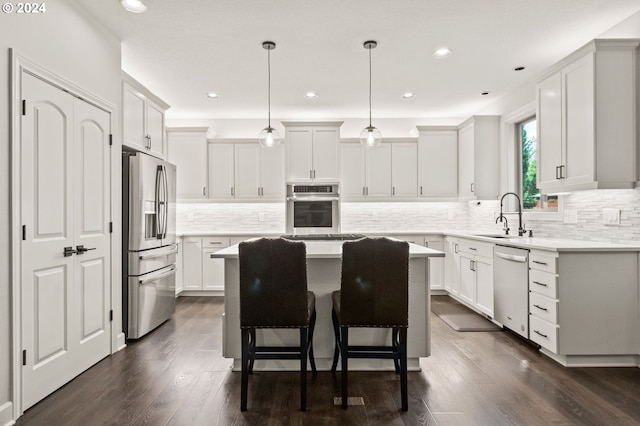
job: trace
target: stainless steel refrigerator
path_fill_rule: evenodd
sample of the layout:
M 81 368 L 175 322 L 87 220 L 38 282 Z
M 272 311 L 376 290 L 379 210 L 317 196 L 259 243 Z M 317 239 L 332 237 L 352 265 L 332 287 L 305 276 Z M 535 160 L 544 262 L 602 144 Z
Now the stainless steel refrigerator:
M 176 166 L 167 162 L 143 153 L 124 152 L 122 156 L 123 186 L 122 194 L 123 214 L 123 292 L 123 329 L 128 339 L 138 339 L 170 318 L 175 311 L 175 281 L 177 248 L 175 232 Z

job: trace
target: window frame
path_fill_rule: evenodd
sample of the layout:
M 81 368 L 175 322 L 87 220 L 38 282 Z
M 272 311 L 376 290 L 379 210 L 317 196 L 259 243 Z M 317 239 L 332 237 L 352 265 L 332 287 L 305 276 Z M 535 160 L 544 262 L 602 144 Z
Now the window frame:
M 535 102 L 531 102 L 503 117 L 505 131 L 506 167 L 506 171 L 507 175 L 506 184 L 507 191 L 516 192 L 522 199 L 522 180 L 521 143 L 520 124 L 532 118 L 537 118 Z M 558 206 L 557 211 L 545 211 L 523 210 L 523 220 L 562 221 L 563 219 L 564 200 L 562 195 L 558 193 Z M 509 201 L 505 200 L 507 213 L 512 213 L 517 212 L 517 208 L 514 197 L 510 197 Z

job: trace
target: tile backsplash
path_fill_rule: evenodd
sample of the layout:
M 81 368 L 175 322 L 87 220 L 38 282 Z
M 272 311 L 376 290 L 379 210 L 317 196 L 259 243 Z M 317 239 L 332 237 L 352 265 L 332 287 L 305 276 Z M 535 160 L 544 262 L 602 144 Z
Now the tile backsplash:
M 497 199 L 467 202 L 343 202 L 341 206 L 342 231 L 370 233 L 381 232 L 395 232 L 400 233 L 451 230 L 469 230 L 483 232 L 501 232 L 502 225 L 494 222 L 500 207 Z M 561 220 L 541 220 L 525 219 L 527 228 L 533 230 L 536 236 L 622 243 L 637 243 L 640 239 L 640 189 L 627 190 L 604 190 L 582 191 L 564 195 L 564 210 L 577 210 L 577 224 L 565 223 Z M 177 208 L 177 228 L 179 232 L 285 233 L 285 203 L 178 203 Z M 620 225 L 604 225 L 602 221 L 604 208 L 620 209 Z M 514 231 L 517 227 L 514 216 L 510 216 L 510 226 Z

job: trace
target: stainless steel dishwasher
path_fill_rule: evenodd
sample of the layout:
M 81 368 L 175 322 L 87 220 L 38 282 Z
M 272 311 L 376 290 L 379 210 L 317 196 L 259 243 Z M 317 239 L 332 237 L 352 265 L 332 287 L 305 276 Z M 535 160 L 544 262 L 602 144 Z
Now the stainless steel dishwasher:
M 529 295 L 528 284 L 528 260 L 529 250 L 497 245 L 494 248 L 494 319 L 509 329 L 528 339 L 529 335 L 529 317 L 528 312 L 529 304 L 528 299 Z

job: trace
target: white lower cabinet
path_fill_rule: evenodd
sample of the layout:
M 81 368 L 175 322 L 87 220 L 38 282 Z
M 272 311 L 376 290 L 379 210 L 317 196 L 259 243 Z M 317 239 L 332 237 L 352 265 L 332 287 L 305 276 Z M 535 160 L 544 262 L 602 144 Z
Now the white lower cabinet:
M 183 273 L 184 269 L 183 262 L 183 243 L 182 238 L 177 238 L 176 241 L 177 246 L 176 263 L 175 288 L 176 295 L 179 295 L 183 290 Z
M 493 244 L 483 243 L 472 240 L 460 239 L 458 244 L 460 264 L 460 280 L 459 299 L 475 309 L 493 317 Z
M 230 241 L 230 237 L 183 237 L 183 259 L 184 271 L 183 276 L 184 282 L 182 295 L 202 294 L 208 292 L 224 292 L 224 259 L 214 259 L 209 255 L 229 246 Z
M 529 261 L 529 305 L 530 339 L 542 347 L 542 351 L 566 366 L 634 365 L 638 349 L 635 345 L 637 335 L 639 308 L 637 301 L 638 287 L 638 254 L 634 252 L 558 252 L 531 250 Z
M 460 289 L 460 265 L 459 242 L 457 238 L 451 237 L 445 237 L 444 242 L 444 250 L 445 254 L 444 263 L 444 288 L 450 295 L 458 296 Z
M 429 263 L 429 281 L 431 290 L 444 290 L 444 278 L 445 258 L 430 258 Z M 444 251 L 444 238 L 440 235 L 426 235 L 424 239 L 424 245 L 429 248 L 440 251 Z

